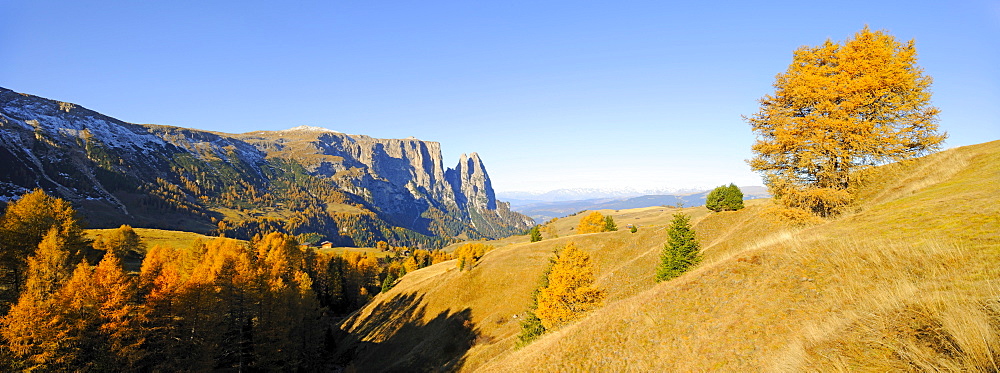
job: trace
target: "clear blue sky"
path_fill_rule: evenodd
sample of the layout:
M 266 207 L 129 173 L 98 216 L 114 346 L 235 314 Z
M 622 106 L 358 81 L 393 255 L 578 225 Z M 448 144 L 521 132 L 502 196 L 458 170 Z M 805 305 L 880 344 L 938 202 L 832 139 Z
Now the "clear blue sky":
M 740 116 L 755 113 L 759 97 L 771 92 L 774 76 L 787 68 L 796 47 L 847 38 L 867 24 L 904 40 L 915 39 L 923 69 L 934 78 L 934 104 L 942 109 L 940 128 L 950 133 L 949 147 L 1000 139 L 1000 1 L 803 1 L 763 4 L 758 2 L 634 1 L 476 1 L 320 1 L 314 2 L 224 1 L 23 1 L 1 0 L 0 5 L 0 87 L 79 104 L 129 122 L 163 124 L 234 133 L 309 125 L 383 138 L 415 137 L 442 143 L 446 165 L 454 165 L 461 153 L 479 152 L 498 191 L 593 187 L 669 188 L 761 183 L 745 164 L 754 136 Z

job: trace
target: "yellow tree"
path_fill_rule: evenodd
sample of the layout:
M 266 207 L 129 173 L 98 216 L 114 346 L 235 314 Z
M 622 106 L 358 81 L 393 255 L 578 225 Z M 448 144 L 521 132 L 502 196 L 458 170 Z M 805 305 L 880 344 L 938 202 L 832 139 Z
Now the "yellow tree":
M 13 301 L 17 300 L 26 276 L 27 258 L 35 252 L 39 244 L 50 230 L 54 228 L 58 230 L 70 255 L 75 256 L 88 245 L 88 243 L 78 222 L 75 211 L 67 201 L 49 196 L 39 189 L 24 195 L 17 201 L 8 205 L 0 221 L 0 263 L 0 315 Z
M 124 274 L 116 257 L 110 252 L 97 268 L 93 267 L 82 261 L 64 284 L 49 280 L 58 285 L 54 291 L 44 296 L 34 288 L 27 289 L 22 295 L 22 301 L 16 305 L 6 319 L 4 332 L 12 350 L 23 365 L 17 368 L 42 371 L 89 370 L 103 371 L 112 370 L 134 370 L 133 363 L 138 360 L 141 342 L 139 329 L 141 313 L 133 302 L 134 292 L 130 279 Z M 49 255 L 45 245 L 47 238 L 32 259 L 30 267 L 36 267 L 36 257 Z M 32 268 L 29 284 L 35 281 L 39 273 Z
M 605 217 L 597 211 L 594 211 L 581 219 L 578 225 L 577 230 L 578 233 L 592 233 L 603 232 L 606 226 Z
M 66 238 L 58 228 L 53 226 L 38 245 L 38 249 L 28 260 L 27 280 L 25 286 L 25 294 L 41 298 L 45 298 L 54 293 L 68 280 L 71 275 L 70 254 L 67 248 Z
M 58 320 L 59 310 L 53 300 L 55 295 L 72 276 L 70 270 L 72 268 L 68 262 L 70 255 L 66 247 L 66 240 L 59 227 L 52 227 L 38 245 L 38 249 L 27 261 L 25 290 L 21 293 L 18 301 L 3 319 L 3 326 L 0 330 L 10 351 L 22 365 L 17 368 L 26 369 L 51 367 L 51 361 L 57 356 L 62 328 L 60 324 L 52 321 Z
M 93 267 L 84 262 L 80 262 L 69 281 L 52 297 L 57 316 L 47 323 L 58 328 L 58 338 L 51 344 L 56 346 L 55 353 L 47 362 L 50 367 L 58 369 L 106 371 L 115 370 L 134 370 L 141 355 L 142 334 L 140 328 L 143 322 L 140 307 L 134 302 L 135 292 L 133 280 L 122 270 L 120 261 L 113 252 L 108 252 L 98 266 Z
M 189 251 L 157 246 L 150 250 L 143 262 L 139 280 L 139 294 L 144 300 L 149 326 L 144 331 L 145 356 L 142 365 L 154 371 L 209 370 L 213 367 L 207 355 L 212 352 L 204 337 L 204 327 L 218 327 L 211 322 L 198 322 L 206 317 L 205 313 L 213 314 L 217 307 L 196 300 L 213 297 L 198 297 L 205 292 L 206 285 L 192 283 L 191 278 L 206 277 L 187 270 L 189 257 L 185 257 L 181 252 L 200 251 L 205 247 L 198 241 Z
M 416 261 L 413 256 L 409 256 L 405 261 L 404 259 L 402 266 L 403 266 L 403 270 L 407 273 L 417 270 L 419 267 Z
M 870 30 L 866 27 L 841 44 L 828 41 L 817 47 L 802 47 L 794 52 L 793 60 L 787 71 L 778 75 L 774 84 L 775 94 L 762 97 L 760 111 L 746 118 L 758 138 L 752 148 L 756 156 L 748 161 L 754 170 L 762 172 L 772 194 L 787 207 L 804 209 L 822 216 L 833 214 L 840 207 L 850 202 L 849 188 L 857 183 L 851 173 L 861 168 L 922 155 L 938 149 L 946 136 L 937 129 L 938 109 L 930 105 L 932 79 L 917 65 L 914 42 L 901 43 L 885 32 Z
M 474 242 L 464 244 L 457 248 L 454 253 L 457 260 L 456 266 L 461 270 L 471 270 L 480 258 L 485 255 L 485 253 L 493 249 L 492 246 Z
M 76 268 L 71 277 L 52 298 L 55 317 L 46 322 L 46 327 L 54 329 L 55 333 L 40 333 L 38 342 L 46 347 L 47 353 L 38 357 L 40 370 L 49 370 L 78 369 L 87 370 L 94 369 L 94 362 L 99 358 L 96 334 L 97 298 L 93 284 L 93 268 L 82 261 Z
M 432 253 L 431 264 L 435 264 L 449 260 L 453 259 L 453 255 L 445 252 L 441 250 L 434 250 Z
M 584 313 L 600 305 L 605 295 L 603 291 L 592 286 L 595 280 L 593 265 L 588 254 L 576 247 L 574 243 L 568 243 L 558 254 L 547 277 L 547 285 L 539 289 L 537 296 L 537 314 L 545 328 L 550 330 L 580 316 Z
M 270 233 L 256 243 L 258 256 L 256 262 L 261 273 L 262 295 L 255 317 L 253 336 L 256 368 L 263 370 L 277 370 L 308 366 L 311 358 L 315 356 L 313 352 L 318 344 L 319 335 L 316 328 L 309 323 L 319 318 L 319 304 L 313 291 L 313 281 L 305 270 L 304 254 L 293 237 L 279 233 Z M 367 257 L 359 260 L 359 267 L 365 267 L 362 272 L 378 266 L 377 259 Z
M 94 249 L 100 250 L 106 252 L 113 252 L 120 258 L 124 258 L 127 253 L 134 252 L 141 255 L 144 251 L 144 245 L 140 237 L 130 225 L 121 225 L 119 228 L 98 236 L 93 243 Z
M 145 321 L 145 309 L 136 303 L 136 286 L 134 278 L 124 271 L 120 259 L 112 252 L 108 252 L 94 270 L 92 284 L 96 290 L 98 313 L 98 332 L 103 343 L 100 352 L 107 357 L 102 360 L 104 369 L 134 370 L 143 353 L 141 346 L 143 339 L 142 325 Z

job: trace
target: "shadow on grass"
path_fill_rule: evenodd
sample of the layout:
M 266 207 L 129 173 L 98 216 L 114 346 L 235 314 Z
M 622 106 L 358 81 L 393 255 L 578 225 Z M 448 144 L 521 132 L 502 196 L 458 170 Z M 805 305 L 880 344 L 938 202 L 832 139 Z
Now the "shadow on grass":
M 363 372 L 458 371 L 464 363 L 464 355 L 472 346 L 478 335 L 471 321 L 471 309 L 467 308 L 456 312 L 447 310 L 426 321 L 426 307 L 422 305 L 423 296 L 412 294 L 401 294 L 378 304 L 361 325 L 357 325 L 359 314 L 354 314 L 343 324 L 345 329 L 337 344 L 337 351 L 339 363 Z

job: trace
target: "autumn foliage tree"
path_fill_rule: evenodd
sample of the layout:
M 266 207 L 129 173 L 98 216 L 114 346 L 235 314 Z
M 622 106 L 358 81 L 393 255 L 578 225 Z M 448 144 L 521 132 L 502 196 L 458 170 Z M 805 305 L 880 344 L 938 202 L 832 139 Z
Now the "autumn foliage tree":
M 128 254 L 141 255 L 145 249 L 140 237 L 130 225 L 121 225 L 119 228 L 97 236 L 92 245 L 94 249 L 106 252 L 114 252 L 118 258 L 123 258 Z
M 17 300 L 26 279 L 27 260 L 35 251 L 52 228 L 58 230 L 60 238 L 74 263 L 80 259 L 89 246 L 78 221 L 75 211 L 67 201 L 49 196 L 42 190 L 37 189 L 22 196 L 16 201 L 9 204 L 0 220 L 0 284 L 0 315 L 4 312 L 10 304 Z
M 494 248 L 492 246 L 481 243 L 477 243 L 466 243 L 457 248 L 454 253 L 457 262 L 456 266 L 461 270 L 471 270 L 481 257 Z
M 113 251 L 109 251 L 95 268 L 83 261 L 73 268 L 67 261 L 70 256 L 66 247 L 66 240 L 57 228 L 52 228 L 39 245 L 38 249 L 28 261 L 28 277 L 19 301 L 3 319 L 2 334 L 13 358 L 13 368 L 29 370 L 93 370 L 98 371 L 133 370 L 141 355 L 140 346 L 142 342 L 144 311 L 136 301 L 134 282 L 122 269 L 120 262 Z
M 946 137 L 937 127 L 939 109 L 930 104 L 932 79 L 918 66 L 914 41 L 902 43 L 884 31 L 872 31 L 866 27 L 842 43 L 828 41 L 817 47 L 804 46 L 795 51 L 787 71 L 778 75 L 774 84 L 775 93 L 762 97 L 760 111 L 746 118 L 758 138 L 752 149 L 756 155 L 748 161 L 753 169 L 762 173 L 771 193 L 785 206 L 823 216 L 831 215 L 852 200 L 848 190 L 858 182 L 852 173 L 861 168 L 922 155 L 938 149 Z
M 617 226 L 612 217 L 602 215 L 600 212 L 594 211 L 581 219 L 577 227 L 577 232 L 582 234 L 585 233 L 597 233 L 602 232 L 617 231 Z
M 538 296 L 541 290 L 549 287 L 549 275 L 555 262 L 555 258 L 551 258 L 548 264 L 542 274 L 539 285 L 533 292 L 531 298 L 531 303 L 528 310 L 525 314 L 520 323 L 521 330 L 518 335 L 518 341 L 515 343 L 518 348 L 526 346 L 546 332 L 546 328 L 537 314 L 538 308 Z
M 4 346 L 12 358 L 12 369 L 26 370 L 38 367 L 45 369 L 58 369 L 50 361 L 59 357 L 59 349 L 60 335 L 64 334 L 59 317 L 60 312 L 54 299 L 61 288 L 71 277 L 73 268 L 69 261 L 70 255 L 60 229 L 52 227 L 40 243 L 38 248 L 27 261 L 26 282 L 17 302 L 2 320 L 0 331 L 4 339 Z
M 595 210 L 582 218 L 577 227 L 577 232 L 581 234 L 603 232 L 605 227 L 605 223 L 604 216 Z
M 548 274 L 546 286 L 540 288 L 537 297 L 537 315 L 546 329 L 550 330 L 577 318 L 586 312 L 599 306 L 605 297 L 604 291 L 594 287 L 595 276 L 594 267 L 589 255 L 576 247 L 574 243 L 568 243 L 557 255 Z

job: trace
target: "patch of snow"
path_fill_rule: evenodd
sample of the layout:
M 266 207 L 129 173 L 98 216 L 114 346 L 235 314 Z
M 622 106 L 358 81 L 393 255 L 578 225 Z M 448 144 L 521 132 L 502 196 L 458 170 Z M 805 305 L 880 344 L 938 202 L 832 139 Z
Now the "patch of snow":
M 164 145 L 164 141 L 154 135 L 147 133 L 140 133 L 126 127 L 99 117 L 90 115 L 78 116 L 70 114 L 71 120 L 62 112 L 54 111 L 43 102 L 22 103 L 22 105 L 4 105 L 4 110 L 26 120 L 34 120 L 46 133 L 57 134 L 64 139 L 82 138 L 84 130 L 88 131 L 94 138 L 106 146 L 118 148 L 137 146 L 148 152 Z
M 322 127 L 313 126 L 305 125 L 295 127 L 279 131 L 280 132 L 303 131 L 318 132 L 322 132 L 343 133 L 341 132 Z

